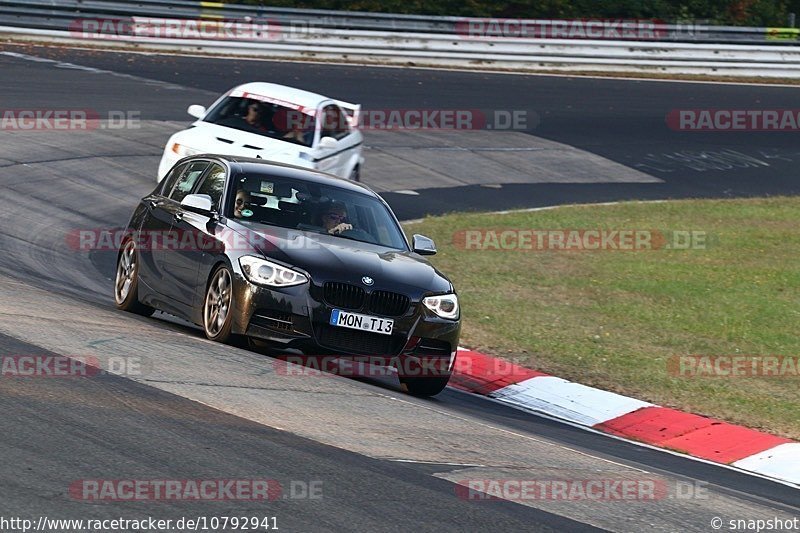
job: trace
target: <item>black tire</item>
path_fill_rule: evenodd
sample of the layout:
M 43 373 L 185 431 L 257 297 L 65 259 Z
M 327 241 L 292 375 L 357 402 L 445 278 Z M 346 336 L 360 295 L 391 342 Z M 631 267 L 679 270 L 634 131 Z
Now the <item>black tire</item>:
M 207 338 L 215 342 L 226 343 L 232 340 L 232 330 L 234 305 L 233 296 L 233 277 L 231 271 L 225 266 L 220 266 L 213 273 L 208 284 L 203 305 L 203 328 Z
M 445 389 L 449 381 L 450 376 L 434 377 L 399 377 L 402 390 L 413 396 L 422 397 L 428 397 L 437 395 Z
M 138 299 L 138 270 L 139 258 L 134 239 L 123 242 L 118 258 L 114 287 L 115 304 L 118 309 L 148 317 L 154 313 L 155 309 L 142 303 Z

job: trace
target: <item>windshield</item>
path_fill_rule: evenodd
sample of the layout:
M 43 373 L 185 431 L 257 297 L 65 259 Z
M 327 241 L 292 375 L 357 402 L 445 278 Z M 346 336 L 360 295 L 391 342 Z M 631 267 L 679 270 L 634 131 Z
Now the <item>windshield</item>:
M 232 201 L 228 211 L 230 216 L 239 220 L 336 236 L 340 238 L 369 243 L 401 250 L 408 250 L 402 231 L 386 205 L 371 195 L 351 191 L 338 187 L 268 175 L 246 174 L 233 179 Z
M 284 105 L 269 101 L 265 98 L 249 96 L 231 96 L 224 99 L 217 105 L 204 117 L 203 121 L 308 147 L 312 145 L 314 136 L 315 124 L 313 110 L 305 111 L 288 103 Z

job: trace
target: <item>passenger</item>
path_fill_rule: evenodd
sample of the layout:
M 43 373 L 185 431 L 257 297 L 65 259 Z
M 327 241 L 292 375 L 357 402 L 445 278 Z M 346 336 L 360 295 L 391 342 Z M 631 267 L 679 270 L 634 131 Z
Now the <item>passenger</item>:
M 310 145 L 310 139 L 313 139 L 313 122 L 308 115 L 306 115 L 299 111 L 280 108 L 272 117 L 273 123 L 278 132 L 282 132 L 281 138 L 285 140 L 298 142 L 306 146 Z
M 299 123 L 294 123 L 292 129 L 288 133 L 284 134 L 282 138 L 286 140 L 293 140 L 301 143 L 306 145 L 310 144 L 307 142 L 306 136 L 301 127 Z
M 252 102 L 247 109 L 247 114 L 245 117 L 245 121 L 252 127 L 256 129 L 265 131 L 268 129 L 264 126 L 262 118 L 264 114 L 262 105 L 256 102 Z

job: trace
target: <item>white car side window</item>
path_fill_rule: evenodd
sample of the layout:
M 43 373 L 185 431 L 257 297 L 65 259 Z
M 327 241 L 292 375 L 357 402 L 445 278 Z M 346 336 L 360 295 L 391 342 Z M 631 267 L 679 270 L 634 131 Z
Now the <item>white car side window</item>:
M 338 140 L 343 138 L 350 134 L 351 130 L 346 115 L 338 106 L 332 104 L 324 107 L 322 114 L 322 128 L 321 137 L 332 137 Z

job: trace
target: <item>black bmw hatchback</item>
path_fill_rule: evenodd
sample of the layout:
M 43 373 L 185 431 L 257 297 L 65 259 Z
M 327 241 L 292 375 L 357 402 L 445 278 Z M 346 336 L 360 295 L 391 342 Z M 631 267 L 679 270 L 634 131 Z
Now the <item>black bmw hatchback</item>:
M 434 242 L 417 234 L 410 245 L 389 206 L 367 186 L 305 169 L 250 159 L 222 156 L 198 155 L 179 161 L 153 192 L 140 201 L 126 229 L 118 256 L 114 295 L 117 308 L 149 316 L 157 309 L 200 325 L 209 339 L 225 343 L 236 336 L 254 339 L 282 353 L 337 357 L 367 356 L 369 361 L 396 367 L 402 385 L 411 395 L 435 395 L 447 385 L 455 360 L 460 331 L 460 308 L 452 283 L 421 256 L 435 254 Z

